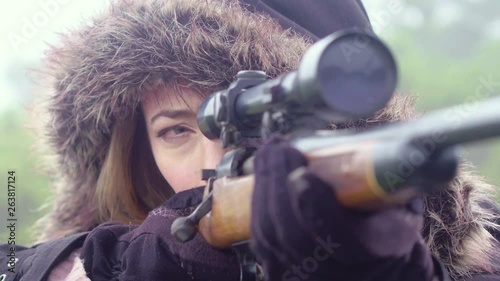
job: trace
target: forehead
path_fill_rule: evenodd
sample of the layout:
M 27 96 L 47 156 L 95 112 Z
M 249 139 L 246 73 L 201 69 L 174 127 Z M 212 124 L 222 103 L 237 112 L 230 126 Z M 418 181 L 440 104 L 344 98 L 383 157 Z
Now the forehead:
M 175 109 L 190 109 L 195 112 L 199 107 L 204 97 L 200 92 L 190 88 L 184 87 L 171 87 L 160 85 L 146 91 L 141 101 L 141 106 L 144 113 L 148 116 L 156 112 L 166 108 Z

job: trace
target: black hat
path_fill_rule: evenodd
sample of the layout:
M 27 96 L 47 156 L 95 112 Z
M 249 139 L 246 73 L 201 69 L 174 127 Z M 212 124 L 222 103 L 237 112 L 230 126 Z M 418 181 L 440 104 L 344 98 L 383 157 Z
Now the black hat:
M 372 31 L 368 16 L 364 7 L 360 0 L 240 0 L 249 11 L 265 13 L 276 19 L 284 28 L 291 28 L 298 33 L 310 37 L 314 42 L 338 30 L 352 28 L 359 29 L 365 31 Z

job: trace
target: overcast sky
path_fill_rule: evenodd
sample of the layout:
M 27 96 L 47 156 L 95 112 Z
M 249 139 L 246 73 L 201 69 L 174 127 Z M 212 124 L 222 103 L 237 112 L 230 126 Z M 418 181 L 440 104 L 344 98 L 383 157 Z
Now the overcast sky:
M 13 81 L 13 77 L 18 77 L 19 72 L 23 73 L 25 67 L 31 67 L 40 61 L 48 43 L 58 42 L 56 33 L 78 25 L 84 18 L 102 10 L 107 2 L 102 0 L 87 0 L 83 1 L 71 0 L 22 0 L 18 1 L 12 1 L 5 5 L 0 12 L 0 85 L 0 113 L 9 108 L 20 109 L 24 106 L 23 101 L 19 100 L 17 92 L 27 86 L 15 84 L 28 81 Z

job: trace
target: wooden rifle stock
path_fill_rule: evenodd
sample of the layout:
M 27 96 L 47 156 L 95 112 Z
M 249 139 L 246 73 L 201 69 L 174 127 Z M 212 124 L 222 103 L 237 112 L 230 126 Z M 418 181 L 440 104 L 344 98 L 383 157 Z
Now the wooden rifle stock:
M 248 175 L 243 177 L 233 178 L 223 177 L 214 181 L 212 190 L 213 194 L 212 205 L 211 211 L 201 219 L 198 227 L 200 232 L 207 241 L 210 244 L 216 248 L 230 248 L 233 243 L 248 240 L 250 236 L 251 199 L 254 186 L 254 175 Z M 205 190 L 205 196 L 208 196 L 208 186 Z
M 373 145 L 369 143 L 362 145 L 356 144 L 317 149 L 303 153 L 308 161 L 308 168 L 320 178 L 331 186 L 338 200 L 343 206 L 362 209 L 369 209 L 378 208 L 400 202 L 405 202 L 415 194 L 415 190 L 407 189 L 391 194 L 387 193 L 378 183 L 375 174 L 372 156 Z M 254 175 L 247 175 L 242 177 L 232 178 L 223 177 L 214 181 L 213 188 L 212 211 L 200 220 L 199 231 L 210 244 L 217 248 L 230 248 L 232 244 L 249 239 L 250 235 L 251 202 L 254 185 Z M 208 188 L 206 188 L 204 196 L 208 195 Z

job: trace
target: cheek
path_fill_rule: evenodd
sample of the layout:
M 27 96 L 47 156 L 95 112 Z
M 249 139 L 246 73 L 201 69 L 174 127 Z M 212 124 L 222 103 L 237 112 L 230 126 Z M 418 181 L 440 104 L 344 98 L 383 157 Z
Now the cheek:
M 165 160 L 158 163 L 161 172 L 163 176 L 173 189 L 176 193 L 182 191 L 198 186 L 202 185 L 200 174 L 199 170 L 196 165 L 184 159 L 185 160 L 173 161 Z
M 181 146 L 173 148 L 167 146 L 159 139 L 151 138 L 150 142 L 154 158 L 157 166 L 163 176 L 176 193 L 207 184 L 201 178 L 201 169 L 214 169 L 223 157 L 225 151 L 220 146 L 220 142 L 206 139 L 200 132 L 196 132 L 184 143 Z
M 198 155 L 195 155 L 197 150 L 183 151 L 185 153 L 175 153 L 163 151 L 160 144 L 155 146 L 153 143 L 152 147 L 155 160 L 160 172 L 176 193 L 182 191 L 205 184 L 201 180 L 200 171 L 201 167 Z

